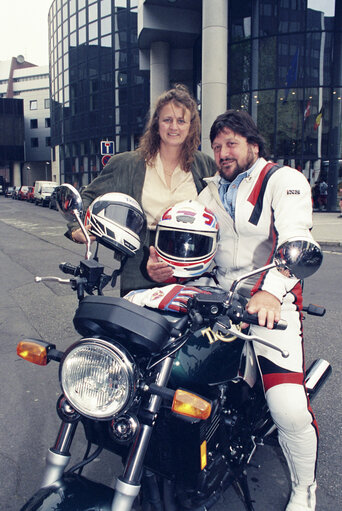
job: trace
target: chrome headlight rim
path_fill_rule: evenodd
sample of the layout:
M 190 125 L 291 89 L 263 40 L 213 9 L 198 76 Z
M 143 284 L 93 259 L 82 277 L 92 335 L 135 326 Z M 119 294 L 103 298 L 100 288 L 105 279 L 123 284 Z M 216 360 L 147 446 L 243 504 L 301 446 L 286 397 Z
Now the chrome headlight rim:
M 81 415 L 90 419 L 107 421 L 115 418 L 120 415 L 124 414 L 130 407 L 136 395 L 138 384 L 138 370 L 135 361 L 128 351 L 119 343 L 113 340 L 108 340 L 101 338 L 86 337 L 80 340 L 71 345 L 64 353 L 59 368 L 59 380 L 62 391 L 70 405 Z M 80 406 L 79 402 L 75 400 L 65 383 L 65 376 L 64 371 L 71 356 L 76 353 L 78 349 L 82 349 L 88 347 L 99 350 L 104 350 L 125 368 L 127 379 L 127 384 L 126 397 L 123 403 L 115 412 L 110 407 L 108 412 L 101 412 L 92 410 L 88 410 L 86 406 Z

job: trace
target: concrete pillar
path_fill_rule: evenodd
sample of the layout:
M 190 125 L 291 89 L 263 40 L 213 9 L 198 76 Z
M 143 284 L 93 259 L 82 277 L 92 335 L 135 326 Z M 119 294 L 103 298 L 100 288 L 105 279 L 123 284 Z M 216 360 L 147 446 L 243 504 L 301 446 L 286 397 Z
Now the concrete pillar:
M 20 162 L 15 161 L 13 164 L 13 185 L 16 186 L 21 186 L 21 177 L 20 166 Z
M 155 102 L 160 94 L 169 89 L 170 85 L 169 63 L 170 59 L 170 52 L 169 43 L 160 41 L 161 42 L 152 42 L 150 50 L 150 98 L 151 110 Z
M 201 101 L 202 123 L 202 151 L 212 156 L 211 146 L 209 136 L 210 129 L 213 122 L 217 116 L 225 111 L 227 107 L 227 77 L 228 57 L 227 53 L 228 49 L 227 43 L 228 35 L 228 0 L 203 0 L 202 9 L 202 90 Z

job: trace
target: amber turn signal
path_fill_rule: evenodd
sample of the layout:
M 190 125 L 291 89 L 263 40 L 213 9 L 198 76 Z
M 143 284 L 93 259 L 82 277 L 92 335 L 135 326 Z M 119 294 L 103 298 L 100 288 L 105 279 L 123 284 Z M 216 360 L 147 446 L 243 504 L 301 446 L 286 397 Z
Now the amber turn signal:
M 208 418 L 211 412 L 211 403 L 197 395 L 180 389 L 178 389 L 174 395 L 172 406 L 172 411 L 179 414 L 187 416 L 204 420 Z
M 33 340 L 23 340 L 18 343 L 17 348 L 17 352 L 18 356 L 19 356 L 25 360 L 35 364 L 43 366 L 47 365 L 48 361 L 47 354 L 47 350 L 46 346 L 41 344 L 37 341 Z

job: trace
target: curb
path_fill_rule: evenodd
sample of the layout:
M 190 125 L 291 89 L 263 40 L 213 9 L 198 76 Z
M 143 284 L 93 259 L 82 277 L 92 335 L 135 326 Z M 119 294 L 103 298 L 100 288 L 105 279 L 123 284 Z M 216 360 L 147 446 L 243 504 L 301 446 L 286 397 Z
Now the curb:
M 342 252 L 342 242 L 330 241 L 317 241 L 317 242 L 323 250 L 330 250 L 328 251 L 334 250 L 338 252 Z

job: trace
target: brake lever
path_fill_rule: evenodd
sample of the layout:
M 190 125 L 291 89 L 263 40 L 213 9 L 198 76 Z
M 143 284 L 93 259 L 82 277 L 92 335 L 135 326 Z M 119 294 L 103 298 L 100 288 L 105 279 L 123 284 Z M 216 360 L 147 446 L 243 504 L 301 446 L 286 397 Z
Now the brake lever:
M 41 282 L 49 282 L 47 281 L 53 282 L 57 282 L 61 284 L 70 284 L 72 279 L 63 279 L 56 277 L 52 276 L 48 276 L 44 277 L 35 276 L 34 280 L 38 283 Z
M 289 352 L 276 345 L 273 344 L 257 336 L 245 334 L 242 332 L 234 325 L 232 327 L 228 327 L 219 321 L 213 326 L 213 331 L 219 331 L 226 335 L 231 334 L 245 341 L 255 341 L 279 352 L 280 352 L 283 358 L 289 358 Z

